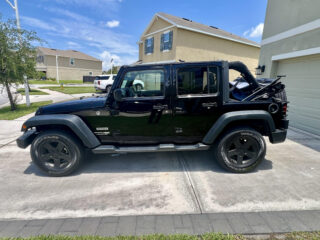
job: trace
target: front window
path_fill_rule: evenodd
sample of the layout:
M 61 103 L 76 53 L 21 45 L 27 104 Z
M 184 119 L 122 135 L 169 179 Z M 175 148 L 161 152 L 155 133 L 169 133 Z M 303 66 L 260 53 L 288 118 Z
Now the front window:
M 145 54 L 149 54 L 153 53 L 154 43 L 154 37 L 149 37 L 151 38 L 147 38 L 145 41 Z
M 75 59 L 74 58 L 70 58 L 70 65 L 74 66 L 75 64 Z
M 210 67 L 204 66 L 206 67 L 192 67 L 182 68 L 178 69 L 177 77 L 178 81 L 177 85 L 178 91 L 178 95 L 201 94 L 213 94 L 217 92 L 217 67 Z
M 131 71 L 126 73 L 123 79 L 121 86 L 122 91 L 125 97 L 147 97 L 164 96 L 164 70 L 141 70 L 139 71 Z

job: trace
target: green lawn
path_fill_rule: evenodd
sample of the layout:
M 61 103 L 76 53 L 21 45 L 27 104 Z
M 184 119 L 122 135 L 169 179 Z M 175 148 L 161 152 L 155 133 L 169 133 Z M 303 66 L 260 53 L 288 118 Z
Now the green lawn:
M 94 93 L 97 91 L 93 88 L 95 87 L 70 87 L 72 86 L 65 87 L 56 86 L 52 87 L 41 87 L 41 89 L 48 89 L 54 91 L 56 91 L 67 94 L 73 94 L 90 93 Z
M 49 95 L 48 93 L 35 89 L 31 89 L 31 91 L 29 91 L 29 95 Z M 23 95 L 25 95 L 25 90 L 24 88 L 20 88 L 16 91 L 19 93 Z
M 58 86 L 58 82 L 55 80 L 28 80 L 29 84 L 57 84 Z M 83 84 L 82 80 L 61 80 L 60 79 L 59 84 Z M 85 83 L 88 84 L 93 84 L 91 83 Z
M 257 238 L 253 236 L 245 237 L 241 235 L 225 235 L 218 233 L 210 233 L 196 236 L 190 235 L 162 235 L 158 234 L 154 235 L 136 236 L 124 236 L 110 237 L 88 236 L 42 236 L 26 238 L 0 238 L 0 240 L 32 240 L 257 240 L 262 238 Z M 292 233 L 281 235 L 275 235 L 273 234 L 265 237 L 269 240 L 320 240 L 320 232 L 310 233 L 300 232 L 298 233 Z
M 18 103 L 17 108 L 15 111 L 11 111 L 10 108 L 10 106 L 1 108 L 0 111 L 0 120 L 12 120 L 23 116 L 36 111 L 40 106 L 47 105 L 53 102 L 51 101 L 41 101 L 43 102 L 38 102 L 32 103 L 30 107 L 26 107 L 26 104 L 19 104 Z

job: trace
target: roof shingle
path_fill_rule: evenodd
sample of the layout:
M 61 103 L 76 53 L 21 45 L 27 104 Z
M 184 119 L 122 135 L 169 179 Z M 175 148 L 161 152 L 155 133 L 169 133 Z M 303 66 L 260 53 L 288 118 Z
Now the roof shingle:
M 78 59 L 88 60 L 95 61 L 102 61 L 98 59 L 81 52 L 74 50 L 62 50 L 50 48 L 40 47 L 37 48 L 45 55 L 49 55 L 56 56 L 56 55 L 64 57 L 68 57 Z
M 165 20 L 167 20 L 178 27 L 178 28 L 181 27 L 187 29 L 209 34 L 219 37 L 227 39 L 238 42 L 240 42 L 258 47 L 260 47 L 260 45 L 256 42 L 241 37 L 217 28 L 215 27 L 209 26 L 199 23 L 183 18 L 178 17 L 165 13 L 160 12 L 160 13 L 155 14 L 160 17 L 161 17 Z

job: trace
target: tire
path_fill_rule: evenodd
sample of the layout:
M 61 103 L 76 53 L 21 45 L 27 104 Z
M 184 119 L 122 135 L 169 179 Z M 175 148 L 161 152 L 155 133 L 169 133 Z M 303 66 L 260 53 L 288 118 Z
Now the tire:
M 70 134 L 66 132 L 53 130 L 49 130 L 40 133 L 34 140 L 32 144 L 30 149 L 32 161 L 36 165 L 44 172 L 50 176 L 59 177 L 68 175 L 78 169 L 83 161 L 84 154 L 83 147 L 81 143 L 77 138 Z
M 109 85 L 107 86 L 105 91 L 107 92 L 105 93 L 109 93 L 111 89 L 111 87 L 113 86 Z
M 219 139 L 216 147 L 215 148 L 215 155 L 218 162 L 223 168 L 231 172 L 238 173 L 246 173 L 251 171 L 255 169 L 261 162 L 265 158 L 266 152 L 266 145 L 265 141 L 263 137 L 260 133 L 253 129 L 244 127 L 238 127 L 230 130 L 224 133 Z

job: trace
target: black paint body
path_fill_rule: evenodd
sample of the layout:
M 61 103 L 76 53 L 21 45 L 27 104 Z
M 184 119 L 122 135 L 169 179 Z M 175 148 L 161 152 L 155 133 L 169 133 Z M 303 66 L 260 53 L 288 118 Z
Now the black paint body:
M 123 66 L 120 70 L 109 94 L 107 97 L 97 97 L 49 105 L 41 108 L 37 111 L 36 115 L 65 114 L 73 114 L 79 116 L 89 127 L 98 138 L 102 144 L 125 145 L 142 145 L 166 143 L 188 144 L 201 142 L 203 138 L 219 117 L 223 114 L 231 111 L 252 110 L 263 110 L 268 111 L 268 107 L 272 102 L 269 98 L 268 100 L 250 101 L 231 101 L 229 98 L 229 72 L 228 63 L 223 61 L 217 62 L 181 63 L 150 65 Z M 115 101 L 113 92 L 120 87 L 123 78 L 126 72 L 134 70 L 149 70 L 152 69 L 164 69 L 164 96 L 150 97 L 132 97 L 124 98 L 123 101 Z M 179 96 L 177 93 L 177 69 L 184 67 L 194 67 L 192 66 L 216 67 L 218 71 L 218 89 L 216 94 L 192 94 L 185 96 Z M 285 117 L 280 111 L 272 115 L 276 128 L 279 129 L 287 128 Z M 255 123 L 262 133 L 265 127 L 261 122 L 258 121 Z

